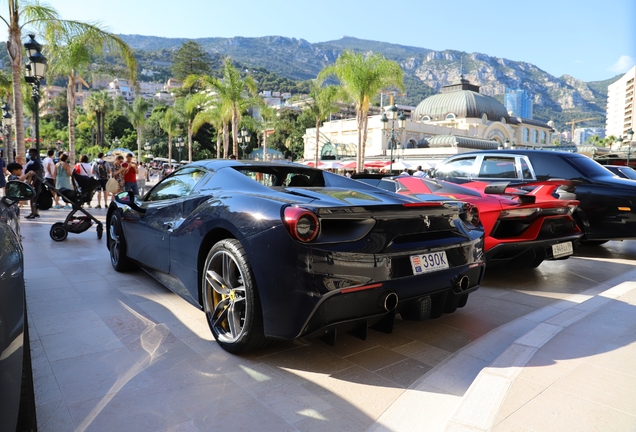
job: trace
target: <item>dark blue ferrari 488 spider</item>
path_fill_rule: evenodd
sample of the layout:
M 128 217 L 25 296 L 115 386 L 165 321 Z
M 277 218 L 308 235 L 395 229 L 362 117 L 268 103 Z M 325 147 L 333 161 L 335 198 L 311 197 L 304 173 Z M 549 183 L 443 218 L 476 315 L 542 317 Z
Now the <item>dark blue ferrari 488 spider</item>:
M 404 319 L 423 319 L 451 312 L 465 305 L 469 293 L 477 289 L 483 276 L 483 232 L 476 210 L 468 204 L 431 195 L 429 201 L 418 200 L 375 188 L 339 175 L 291 163 L 216 160 L 195 162 L 181 168 L 162 180 L 140 199 L 129 192 L 119 193 L 107 211 L 108 246 L 113 267 L 119 272 L 138 265 L 167 287 L 204 311 L 215 339 L 226 351 L 238 353 L 262 347 L 272 340 L 320 335 L 333 344 L 338 331 L 349 331 L 364 339 L 369 327 L 390 333 L 397 313 Z

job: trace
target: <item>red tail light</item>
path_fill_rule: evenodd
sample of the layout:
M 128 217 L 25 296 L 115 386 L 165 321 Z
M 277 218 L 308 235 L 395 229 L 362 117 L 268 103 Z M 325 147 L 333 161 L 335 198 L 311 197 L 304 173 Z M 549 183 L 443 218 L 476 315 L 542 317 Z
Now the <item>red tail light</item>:
M 309 242 L 315 239 L 319 232 L 319 224 L 317 216 L 312 212 L 308 210 L 296 207 L 288 207 L 284 209 L 284 222 L 292 237 L 297 240 L 303 242 Z

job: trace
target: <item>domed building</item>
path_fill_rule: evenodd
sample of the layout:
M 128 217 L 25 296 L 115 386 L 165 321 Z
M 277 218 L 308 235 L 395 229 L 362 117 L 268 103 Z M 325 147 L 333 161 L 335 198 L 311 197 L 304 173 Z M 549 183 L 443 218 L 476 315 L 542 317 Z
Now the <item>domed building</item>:
M 510 146 L 529 148 L 550 145 L 553 129 L 549 124 L 540 121 L 515 117 L 508 113 L 503 104 L 494 98 L 480 93 L 480 88 L 462 77 L 452 83 L 441 88 L 440 93 L 426 98 L 415 107 L 396 106 L 408 116 L 404 131 L 397 130 L 398 125 L 396 120 L 392 141 L 380 115 L 369 116 L 367 140 L 365 147 L 365 158 L 372 159 L 384 158 L 403 159 L 439 159 L 465 151 L 495 149 Z M 350 119 L 327 122 L 321 127 L 321 148 L 326 144 L 357 144 L 357 124 L 354 118 Z M 305 158 L 311 159 L 315 153 L 315 128 L 307 129 L 305 136 Z M 344 155 L 336 158 L 345 159 Z M 391 128 L 390 120 L 387 127 Z

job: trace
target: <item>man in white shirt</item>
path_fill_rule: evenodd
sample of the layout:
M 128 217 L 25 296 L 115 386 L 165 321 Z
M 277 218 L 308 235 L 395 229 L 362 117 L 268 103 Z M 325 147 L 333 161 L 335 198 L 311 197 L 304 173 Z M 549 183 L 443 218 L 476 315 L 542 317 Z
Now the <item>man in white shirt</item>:
M 55 154 L 55 150 L 49 149 L 47 152 L 47 156 L 43 159 L 42 164 L 44 171 L 44 179 L 46 184 L 55 187 L 55 163 L 53 157 Z M 52 189 L 49 189 L 54 199 L 55 203 L 55 208 L 60 208 L 59 203 L 59 198 Z
M 148 172 L 145 166 L 145 164 L 139 164 L 138 166 L 137 177 L 137 182 L 140 195 L 140 196 L 144 196 L 145 194 L 145 190 L 146 182 L 148 178 Z

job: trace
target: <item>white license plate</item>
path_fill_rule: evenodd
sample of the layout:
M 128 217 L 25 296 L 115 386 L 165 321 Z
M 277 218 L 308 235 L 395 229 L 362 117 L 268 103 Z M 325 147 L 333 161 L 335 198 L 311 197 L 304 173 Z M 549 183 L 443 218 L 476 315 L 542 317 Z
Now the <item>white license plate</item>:
M 413 271 L 414 274 L 422 274 L 441 270 L 450 268 L 445 251 L 441 251 L 439 252 L 435 252 L 419 255 L 414 255 L 410 257 Z
M 566 242 L 564 243 L 556 244 L 552 246 L 553 258 L 557 258 L 565 256 L 568 256 L 573 254 L 573 246 L 571 242 Z

